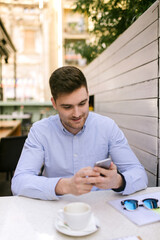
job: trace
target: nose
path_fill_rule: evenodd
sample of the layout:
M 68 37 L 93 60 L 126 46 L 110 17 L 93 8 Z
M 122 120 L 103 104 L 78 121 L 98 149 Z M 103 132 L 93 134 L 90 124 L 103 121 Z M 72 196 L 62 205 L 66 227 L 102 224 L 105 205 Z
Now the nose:
M 76 118 L 80 116 L 80 113 L 78 105 L 77 107 L 76 105 L 73 109 L 73 117 L 77 117 Z

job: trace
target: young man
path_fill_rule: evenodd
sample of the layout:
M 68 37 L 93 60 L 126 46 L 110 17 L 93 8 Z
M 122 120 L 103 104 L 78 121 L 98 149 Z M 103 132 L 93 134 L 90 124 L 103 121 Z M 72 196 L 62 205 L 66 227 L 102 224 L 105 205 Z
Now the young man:
M 112 119 L 89 111 L 89 95 L 86 80 L 84 75 L 77 67 L 67 66 L 58 69 L 51 74 L 50 81 L 50 87 L 52 95 L 51 101 L 58 114 L 34 123 L 31 129 L 25 144 L 12 181 L 12 191 L 14 195 L 21 195 L 29 197 L 50 200 L 58 199 L 61 195 L 68 194 L 80 195 L 94 190 L 103 189 L 112 189 L 123 194 L 130 194 L 147 187 L 147 177 L 144 169 L 130 148 L 124 135 Z M 98 167 L 94 167 L 95 162 L 107 158 L 110 155 L 113 160 L 109 169 L 105 169 Z M 42 165 L 44 166 L 44 170 L 42 176 L 39 175 Z

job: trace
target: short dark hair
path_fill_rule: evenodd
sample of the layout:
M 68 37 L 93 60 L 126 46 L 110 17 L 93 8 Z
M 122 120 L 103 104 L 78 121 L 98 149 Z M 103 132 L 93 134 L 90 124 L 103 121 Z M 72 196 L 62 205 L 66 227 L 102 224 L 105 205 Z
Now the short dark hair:
M 71 93 L 75 90 L 78 89 L 83 86 L 86 88 L 87 92 L 88 92 L 87 82 L 85 77 L 81 70 L 76 67 L 72 66 L 66 66 L 56 69 L 51 75 L 49 81 L 51 93 L 55 101 L 58 97 L 60 95 L 64 93 Z

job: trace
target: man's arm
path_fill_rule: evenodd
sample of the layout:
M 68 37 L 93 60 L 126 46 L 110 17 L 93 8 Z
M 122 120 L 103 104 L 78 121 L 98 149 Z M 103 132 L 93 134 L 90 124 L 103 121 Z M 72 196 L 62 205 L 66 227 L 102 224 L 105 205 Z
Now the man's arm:
M 39 176 L 40 170 L 44 162 L 45 155 L 43 147 L 39 141 L 40 137 L 39 134 L 37 137 L 37 132 L 32 128 L 26 141 L 20 158 L 13 177 L 11 187 L 13 195 L 20 195 L 28 197 L 41 199 L 46 200 L 54 200 L 58 199 L 58 198 L 55 193 L 55 187 L 60 178 L 59 177 L 55 178 L 50 178 L 42 176 Z
M 123 195 L 127 195 L 146 188 L 148 183 L 148 180 L 147 175 L 144 168 L 137 158 L 133 151 L 131 149 L 128 143 L 126 138 L 123 133 L 115 123 L 113 126 L 112 133 L 110 137 L 109 146 L 109 153 L 111 157 L 112 161 L 113 161 L 117 168 L 117 172 L 122 175 L 125 181 L 125 187 L 123 191 L 122 192 Z

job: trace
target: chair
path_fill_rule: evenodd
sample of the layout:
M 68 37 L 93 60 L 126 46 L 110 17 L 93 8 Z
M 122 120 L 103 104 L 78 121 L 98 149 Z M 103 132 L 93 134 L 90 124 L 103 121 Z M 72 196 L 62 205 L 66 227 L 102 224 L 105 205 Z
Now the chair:
M 1 180 L 0 183 L 0 197 L 3 196 L 12 196 L 11 187 L 11 183 L 8 181 Z
M 25 141 L 27 137 L 28 136 L 13 136 L 9 137 L 1 138 L 0 145 L 0 172 L 6 172 L 7 174 L 7 180 L 9 180 L 9 175 L 10 173 L 10 178 L 12 178 L 14 170 L 15 170 L 17 164 Z

